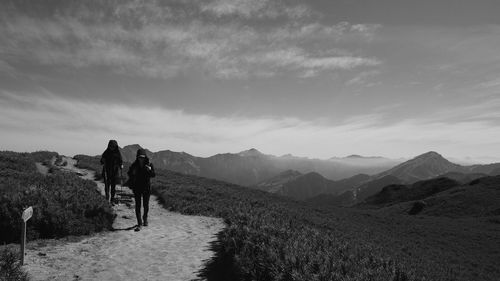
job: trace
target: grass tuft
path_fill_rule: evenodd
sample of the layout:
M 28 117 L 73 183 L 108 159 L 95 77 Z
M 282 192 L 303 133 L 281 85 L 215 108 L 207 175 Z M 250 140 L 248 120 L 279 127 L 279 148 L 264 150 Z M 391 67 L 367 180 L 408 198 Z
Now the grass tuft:
M 7 248 L 5 248 L 0 251 L 0 281 L 29 281 L 28 275 L 21 266 L 18 253 L 11 250 Z

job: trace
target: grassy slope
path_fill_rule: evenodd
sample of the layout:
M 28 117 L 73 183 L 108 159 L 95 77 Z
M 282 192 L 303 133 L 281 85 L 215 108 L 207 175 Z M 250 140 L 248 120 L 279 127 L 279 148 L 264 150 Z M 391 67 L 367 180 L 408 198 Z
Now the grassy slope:
M 223 217 L 229 222 L 229 228 L 222 235 L 220 241 L 230 249 L 237 240 L 234 254 L 237 262 L 242 255 L 249 260 L 236 266 L 255 279 L 259 279 L 252 272 L 274 272 L 272 264 L 279 264 L 281 270 L 265 280 L 281 280 L 280 272 L 299 270 L 301 277 L 311 281 L 316 278 L 306 277 L 318 275 L 317 280 L 321 280 L 320 276 L 329 279 L 346 271 L 348 278 L 359 279 L 368 279 L 369 272 L 382 270 L 377 265 L 366 263 L 367 260 L 385 259 L 389 257 L 407 269 L 408 274 L 435 280 L 498 280 L 500 273 L 495 265 L 500 257 L 500 239 L 498 235 L 500 227 L 488 219 L 464 218 L 458 219 L 430 216 L 409 216 L 405 213 L 389 215 L 383 212 L 342 208 L 321 209 L 307 206 L 301 203 L 214 181 L 180 175 L 172 173 L 166 176 L 154 185 L 168 206 L 183 213 L 213 215 Z M 261 236 L 265 237 L 261 251 L 245 249 L 253 244 L 251 240 Z M 320 269 L 314 267 L 315 262 L 322 265 L 338 264 L 339 260 L 345 261 L 350 265 L 338 268 Z M 269 263 L 263 268 L 256 268 L 254 262 L 263 257 L 271 257 L 264 259 Z M 388 280 L 395 277 L 387 275 L 373 279 Z M 288 263 L 291 260 L 299 259 L 300 263 Z M 332 271 L 329 274 L 320 270 Z M 281 252 L 283 256 L 275 255 Z
M 158 171 L 158 176 L 154 181 L 154 189 L 167 208 L 187 214 L 215 216 L 224 218 L 228 227 L 218 235 L 218 241 L 213 245 L 217 256 L 208 263 L 203 273 L 210 280 L 418 280 L 424 277 L 428 280 L 499 280 L 500 272 L 496 265 L 500 257 L 499 241 L 500 226 L 493 217 L 480 219 L 468 217 L 454 218 L 431 216 L 407 216 L 403 205 L 399 211 L 375 210 L 361 210 L 345 208 L 318 208 L 304 203 L 214 180 L 164 171 Z M 99 169 L 96 158 L 87 158 L 82 165 Z
M 386 233 L 388 239 L 382 239 L 378 242 L 383 244 L 393 240 L 404 251 L 431 261 L 443 260 L 449 267 L 454 269 L 458 279 L 469 280 L 499 280 L 500 274 L 500 269 L 495 265 L 500 258 L 500 198 L 500 177 L 488 177 L 475 180 L 469 184 L 453 187 L 453 182 L 441 179 L 436 179 L 422 182 L 414 187 L 418 190 L 408 195 L 420 195 L 422 191 L 428 191 L 440 188 L 445 190 L 425 198 L 426 206 L 419 216 L 407 216 L 408 211 L 412 208 L 415 201 L 397 203 L 376 209 L 358 211 L 371 219 L 371 225 L 378 228 L 378 232 Z M 433 186 L 438 182 L 443 182 L 444 187 Z M 394 249 L 394 253 L 398 254 L 397 247 L 386 247 Z
M 433 195 L 452 188 L 460 185 L 460 183 L 451 179 L 443 177 L 439 177 L 433 179 L 421 181 L 408 185 L 395 184 L 386 186 L 378 193 L 365 199 L 364 204 L 367 205 L 373 205 L 394 204 L 394 203 L 411 201 L 423 199 Z
M 82 235 L 110 228 L 114 217 L 109 205 L 98 192 L 94 182 L 81 179 L 76 175 L 53 170 L 53 174 L 46 176 L 40 174 L 36 169 L 35 162 L 49 162 L 52 157 L 57 156 L 57 153 L 38 152 L 34 154 L 9 152 L 0 152 L 0 230 L 0 243 L 7 243 L 18 242 L 20 229 L 19 219 L 23 208 L 29 206 L 33 206 L 34 213 L 28 224 L 28 239 L 61 237 L 69 235 Z
M 47 152 L 21 153 L 2 151 L 0 157 L 0 244 L 10 243 L 19 241 L 21 211 L 28 206 L 33 206 L 34 210 L 33 218 L 29 219 L 27 233 L 28 239 L 61 237 L 68 235 L 80 235 L 102 230 L 110 227 L 114 218 L 110 207 L 96 191 L 95 182 L 82 180 L 75 175 L 60 172 L 52 163 L 61 164 L 61 158 L 56 152 Z M 20 265 L 18 249 L 12 245 L 0 246 L 0 280 L 19 281 L 28 280 L 28 276 Z M 35 162 L 39 162 L 49 167 L 50 175 L 46 176 L 40 174 L 36 167 Z
M 489 218 L 475 218 L 471 217 L 455 218 L 422 215 L 414 216 L 406 215 L 411 205 L 405 207 L 401 206 L 400 214 L 388 213 L 384 210 L 363 210 L 357 211 L 364 217 L 356 217 L 357 222 L 365 226 L 364 230 L 358 234 L 359 241 L 369 241 L 380 246 L 381 251 L 401 260 L 419 267 L 418 272 L 431 278 L 444 275 L 448 270 L 453 280 L 499 280 L 500 270 L 496 265 L 500 257 L 500 239 L 498 235 L 500 231 L 500 225 Z M 355 218 L 350 213 L 348 217 Z
M 219 236 L 217 247 L 217 258 L 210 263 L 205 274 L 211 280 L 242 280 L 329 280 L 333 279 L 354 280 L 406 280 L 403 278 L 412 274 L 400 270 L 392 261 L 376 255 L 370 245 L 356 245 L 345 240 L 342 232 L 333 229 L 328 220 L 328 215 L 298 202 L 269 194 L 213 180 L 189 176 L 168 172 L 161 172 L 154 186 L 156 191 L 161 197 L 165 205 L 175 210 L 190 214 L 210 215 L 224 218 L 228 226 Z M 233 271 L 227 276 L 229 267 Z

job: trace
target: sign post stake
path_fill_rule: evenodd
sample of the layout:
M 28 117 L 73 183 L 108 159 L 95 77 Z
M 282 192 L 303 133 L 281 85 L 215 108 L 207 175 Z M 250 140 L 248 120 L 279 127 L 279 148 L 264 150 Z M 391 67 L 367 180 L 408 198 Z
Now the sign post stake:
M 21 246 L 20 256 L 21 254 L 20 261 L 21 265 L 24 265 L 25 252 L 26 238 L 26 230 L 27 222 L 32 216 L 33 212 L 33 208 L 31 206 L 29 207 L 23 211 L 22 216 L 22 221 L 21 237 L 21 241 L 20 248 Z
M 26 221 L 23 220 L 22 224 L 21 237 L 21 248 L 20 252 L 21 256 L 20 259 L 21 265 L 24 265 L 25 252 L 26 234 Z

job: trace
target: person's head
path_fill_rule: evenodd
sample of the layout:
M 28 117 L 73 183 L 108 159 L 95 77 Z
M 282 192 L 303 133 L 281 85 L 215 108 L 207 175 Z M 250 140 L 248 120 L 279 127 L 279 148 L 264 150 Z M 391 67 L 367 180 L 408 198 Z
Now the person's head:
M 144 149 L 139 149 L 137 150 L 136 159 L 137 161 L 141 167 L 147 164 L 148 160 L 146 152 Z
M 118 150 L 118 144 L 116 140 L 109 140 L 108 145 L 108 149 L 112 151 L 116 150 L 117 148 Z

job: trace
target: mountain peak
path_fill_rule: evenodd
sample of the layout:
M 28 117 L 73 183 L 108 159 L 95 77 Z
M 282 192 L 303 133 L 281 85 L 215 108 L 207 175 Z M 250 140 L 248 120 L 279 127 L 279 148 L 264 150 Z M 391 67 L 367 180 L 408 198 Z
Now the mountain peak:
M 353 155 L 349 155 L 343 158 L 344 159 L 383 159 L 383 157 L 379 156 L 366 156 L 355 154 L 351 154 Z
M 327 179 L 322 176 L 322 175 L 318 173 L 313 171 L 314 172 L 305 173 L 307 174 L 303 175 L 305 178 L 316 179 Z
M 353 154 L 345 157 L 346 158 L 356 158 L 354 159 L 361 158 L 365 158 L 362 156 L 357 154 Z
M 435 151 L 429 151 L 403 163 L 385 172 L 381 173 L 378 177 L 386 175 L 392 175 L 408 183 L 412 183 L 417 181 L 430 179 L 449 172 L 458 172 L 463 171 L 463 167 L 451 162 Z
M 420 159 L 426 159 L 437 158 L 441 158 L 445 159 L 442 155 L 434 151 L 430 151 L 415 157 L 415 159 L 419 158 Z
M 419 155 L 412 159 L 408 161 L 401 164 L 401 165 L 405 166 L 426 165 L 431 165 L 435 167 L 448 166 L 457 166 L 456 164 L 452 163 L 440 154 L 434 151 L 430 151 L 423 154 Z
M 138 144 L 130 144 L 132 145 L 127 145 L 122 148 L 124 149 L 141 149 L 142 147 Z
M 257 156 L 264 155 L 261 152 L 254 148 L 251 148 L 251 149 L 243 151 L 242 151 L 237 155 L 244 156 Z

